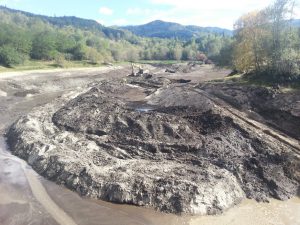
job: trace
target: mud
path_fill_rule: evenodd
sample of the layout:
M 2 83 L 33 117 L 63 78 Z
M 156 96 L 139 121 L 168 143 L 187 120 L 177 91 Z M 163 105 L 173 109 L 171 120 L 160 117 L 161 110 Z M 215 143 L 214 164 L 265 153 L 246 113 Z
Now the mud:
M 132 204 L 151 208 L 168 213 L 204 214 L 217 214 L 239 203 L 246 197 L 265 202 L 270 198 L 285 200 L 296 195 L 299 187 L 299 168 L 298 147 L 277 139 L 275 135 L 268 135 L 230 111 L 225 111 L 224 106 L 207 96 L 208 91 L 187 83 L 175 83 L 159 74 L 151 77 L 134 77 L 104 81 L 90 86 L 88 90 L 65 95 L 49 104 L 36 109 L 16 122 L 7 133 L 8 142 L 14 154 L 26 160 L 40 174 L 77 192 L 81 195 L 113 202 Z M 130 98 L 124 98 L 133 89 L 137 89 L 137 93 L 142 92 L 146 94 L 143 105 L 135 102 L 135 109 Z
M 82 71 L 29 72 L 5 75 L 0 80 L 0 87 L 6 94 L 0 97 L 1 123 L 1 133 L 17 118 L 28 113 L 36 106 L 43 108 L 45 103 L 50 102 L 62 95 L 73 98 L 80 93 L 84 94 L 84 90 L 88 90 L 104 80 L 110 80 L 120 76 L 125 90 L 118 92 L 116 88 L 111 96 L 125 103 L 125 109 L 141 114 L 157 113 L 180 117 L 184 115 L 182 111 L 182 106 L 175 110 L 171 109 L 175 104 L 174 97 L 180 100 L 185 106 L 203 104 L 203 101 L 196 101 L 192 98 L 186 98 L 186 94 L 192 95 L 199 91 L 197 87 L 193 92 L 182 91 L 180 95 L 173 96 L 177 89 L 187 84 L 171 81 L 177 79 L 191 80 L 192 85 L 206 80 L 225 77 L 228 71 L 217 70 L 210 67 L 203 67 L 199 70 L 190 73 L 169 75 L 159 68 L 151 68 L 161 81 L 167 78 L 166 82 L 158 82 L 158 88 L 146 86 L 149 81 L 137 81 L 141 83 L 146 83 L 143 87 L 131 84 L 127 77 L 122 78 L 130 71 L 125 69 L 102 73 L 99 69 Z M 252 201 L 245 201 L 240 205 L 234 207 L 220 216 L 198 217 L 177 216 L 159 213 L 152 210 L 133 206 L 111 204 L 97 200 L 82 199 L 76 194 L 41 178 L 29 166 L 25 166 L 26 171 L 34 176 L 39 183 L 36 187 L 44 186 L 47 195 L 56 206 L 77 224 L 100 224 L 227 224 L 252 224 L 252 220 L 257 224 L 299 224 L 299 199 L 294 199 L 282 202 L 268 199 L 271 203 L 256 203 Z M 0 223 L 5 225 L 34 224 L 57 224 L 57 220 L 41 204 L 32 193 L 28 179 L 23 170 L 21 160 L 9 153 L 4 145 L 0 149 L 5 150 L 5 154 L 0 153 L 1 166 L 0 181 Z M 14 94 L 26 90 L 37 90 L 36 93 L 16 97 Z M 295 161 L 290 159 L 291 166 L 286 166 L 289 170 L 289 174 L 297 172 Z M 160 95 L 168 85 L 176 85 L 169 88 L 162 99 Z M 286 136 L 286 142 L 289 143 L 293 140 Z M 264 134 L 263 130 L 270 129 L 265 127 L 260 132 Z M 222 110 L 228 110 L 222 106 Z M 93 136 L 87 132 L 87 136 Z M 216 103 L 212 100 L 212 105 Z M 269 132 L 274 132 L 271 128 Z
M 249 116 L 253 118 L 269 125 L 278 130 L 282 131 L 288 135 L 300 140 L 300 92 L 296 90 L 288 92 L 281 91 L 277 89 L 258 87 L 254 85 L 249 85 L 249 86 L 226 83 L 222 83 L 218 84 L 212 84 L 198 85 L 206 91 L 222 99 L 235 107 L 248 113 Z

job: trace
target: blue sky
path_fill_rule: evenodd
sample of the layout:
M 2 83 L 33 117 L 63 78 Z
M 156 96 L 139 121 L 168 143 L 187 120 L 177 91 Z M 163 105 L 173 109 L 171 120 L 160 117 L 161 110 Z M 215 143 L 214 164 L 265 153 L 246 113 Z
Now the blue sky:
M 238 17 L 247 12 L 263 8 L 272 3 L 272 0 L 184 0 L 98 0 L 0 0 L 0 4 L 9 7 L 43 15 L 56 16 L 75 16 L 89 19 L 93 19 L 107 26 L 114 25 L 129 25 L 143 24 L 158 19 L 172 22 L 176 22 L 187 25 L 212 26 L 217 26 L 225 28 L 232 29 L 233 23 Z

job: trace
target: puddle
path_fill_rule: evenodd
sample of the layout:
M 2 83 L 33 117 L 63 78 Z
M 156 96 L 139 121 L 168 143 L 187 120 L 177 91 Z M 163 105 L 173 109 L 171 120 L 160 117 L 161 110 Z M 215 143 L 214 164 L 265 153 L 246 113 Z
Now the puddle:
M 142 113 L 146 113 L 154 110 L 153 108 L 136 108 L 135 110 Z
M 127 107 L 132 110 L 142 113 L 147 113 L 155 110 L 157 108 L 153 105 L 147 104 L 147 102 L 145 101 L 134 101 L 127 103 Z

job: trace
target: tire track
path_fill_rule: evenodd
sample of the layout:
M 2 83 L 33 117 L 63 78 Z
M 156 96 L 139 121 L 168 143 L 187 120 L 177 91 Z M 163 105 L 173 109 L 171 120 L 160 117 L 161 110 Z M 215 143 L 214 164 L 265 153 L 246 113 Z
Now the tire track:
M 242 112 L 235 109 L 231 106 L 222 100 L 216 97 L 212 96 L 206 92 L 200 89 L 193 89 L 194 91 L 203 96 L 204 96 L 209 99 L 214 103 L 217 105 L 221 106 L 223 109 L 232 114 L 244 122 L 255 128 L 259 130 L 265 134 L 270 136 L 278 140 L 291 147 L 292 151 L 296 153 L 299 157 L 300 155 L 300 146 L 299 141 L 290 137 L 285 137 L 281 132 L 269 127 L 266 125 L 257 121 L 247 118 L 247 116 Z

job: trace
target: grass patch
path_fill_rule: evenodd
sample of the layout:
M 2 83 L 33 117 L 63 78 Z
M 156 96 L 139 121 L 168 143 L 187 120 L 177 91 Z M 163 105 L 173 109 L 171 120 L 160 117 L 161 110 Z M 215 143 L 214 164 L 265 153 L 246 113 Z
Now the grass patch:
M 24 64 L 15 66 L 10 68 L 0 66 L 0 73 L 3 72 L 25 71 L 30 70 L 42 70 L 46 69 L 65 68 L 72 68 L 91 67 L 98 67 L 103 65 L 101 64 L 94 64 L 88 61 L 65 61 L 63 65 L 59 65 L 54 61 L 45 61 L 29 60 L 31 61 L 26 61 Z
M 281 92 L 285 93 L 299 91 L 300 89 L 300 77 L 290 80 L 280 81 L 280 82 L 270 78 L 271 77 L 266 74 L 257 75 L 253 74 L 245 74 L 237 73 L 233 75 L 231 74 L 229 75 L 223 79 L 217 79 L 209 81 L 207 82 L 212 83 L 236 83 L 240 85 L 253 85 L 261 87 L 270 88 L 276 88 L 280 89 Z
M 169 60 L 140 60 L 134 63 L 143 64 L 151 64 L 166 65 L 170 65 L 180 63 L 186 62 L 185 61 Z
M 256 85 L 271 88 L 280 88 L 280 90 L 291 91 L 296 90 L 300 90 L 300 76 L 290 77 L 288 78 L 283 76 L 281 77 L 275 78 L 271 75 L 269 74 L 263 73 L 261 74 L 246 74 L 241 77 L 241 80 L 246 83 L 250 85 Z
M 43 70 L 59 68 L 76 68 L 91 67 L 95 67 L 104 66 L 107 64 L 96 64 L 86 60 L 80 61 L 68 61 L 64 60 L 62 64 L 58 64 L 55 60 L 51 61 L 29 60 L 24 63 L 23 64 L 14 66 L 9 68 L 7 67 L 0 66 L 0 73 L 3 72 L 25 71 L 34 70 Z M 183 61 L 166 60 L 164 61 L 155 60 L 141 60 L 133 63 L 139 64 L 143 64 L 164 65 L 170 65 L 185 62 Z M 113 63 L 113 65 L 120 66 L 126 66 L 131 64 L 131 62 L 121 61 L 122 62 L 117 62 Z
M 231 75 L 224 78 L 222 82 L 234 82 L 243 85 L 253 85 L 268 88 L 278 88 L 283 92 L 287 93 L 288 92 L 299 91 L 300 89 L 300 77 L 289 80 L 285 80 L 279 81 L 271 77 L 271 79 L 269 74 L 262 74 L 258 75 L 254 74 L 234 74 L 236 75 Z
M 224 78 L 224 81 L 228 81 L 241 82 L 242 80 L 243 74 L 233 74 L 235 75 L 231 75 Z
M 243 82 L 242 76 L 243 78 L 243 74 L 235 74 L 233 75 L 229 74 L 229 75 L 223 78 L 215 79 L 214 79 L 206 82 L 212 83 L 216 83 L 229 82 L 244 83 L 246 82 L 244 80 Z

